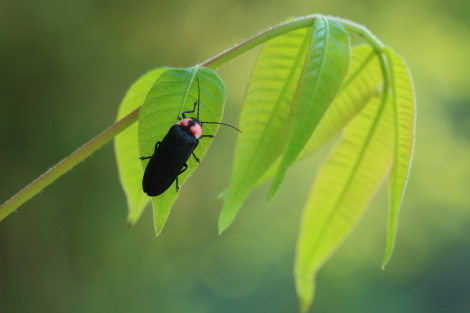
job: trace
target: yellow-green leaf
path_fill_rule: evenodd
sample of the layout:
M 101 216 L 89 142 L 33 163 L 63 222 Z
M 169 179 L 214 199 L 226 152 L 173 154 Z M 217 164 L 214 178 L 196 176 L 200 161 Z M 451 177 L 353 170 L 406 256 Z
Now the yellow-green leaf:
M 263 46 L 251 75 L 242 107 L 239 126 L 243 130 L 243 135 L 238 136 L 234 165 L 231 179 L 219 220 L 219 232 L 225 230 L 231 223 L 235 217 L 241 205 L 261 175 L 267 170 L 280 154 L 283 148 L 284 134 L 290 107 L 297 83 L 305 58 L 306 49 L 309 42 L 311 29 L 303 28 L 272 39 Z
M 143 210 L 150 200 L 142 191 L 141 183 L 142 177 L 141 165 L 139 159 L 139 151 L 137 129 L 137 122 L 115 137 L 115 149 L 119 178 L 127 199 L 128 209 L 128 225 L 134 225 L 141 215 Z M 161 74 L 167 70 L 167 68 L 158 68 L 147 73 L 137 80 L 131 87 L 126 94 L 120 105 L 118 113 L 117 120 L 120 120 L 139 107 L 144 103 L 146 96 L 152 86 Z
M 376 97 L 348 125 L 342 138 L 320 170 L 318 176 L 305 205 L 297 247 L 295 270 L 296 287 L 302 312 L 306 312 L 312 301 L 315 287 L 314 278 L 317 272 L 333 252 L 344 240 L 356 224 L 391 166 L 394 143 L 393 109 L 389 100 L 384 106 L 382 101 Z
M 365 45 L 355 46 L 351 51 L 351 63 L 346 77 L 338 95 L 333 101 L 321 120 L 311 137 L 297 158 L 296 163 L 314 152 L 321 147 L 336 134 L 369 102 L 372 97 L 377 95 L 379 89 L 382 83 L 382 73 L 376 55 L 371 46 Z M 278 158 L 256 183 L 255 187 L 260 185 L 275 175 L 280 162 L 279 156 Z
M 284 178 L 287 168 L 293 164 L 309 139 L 330 104 L 339 90 L 348 69 L 350 56 L 349 36 L 343 26 L 336 21 L 319 16 L 314 22 L 311 40 L 308 49 L 305 62 L 293 101 L 289 117 L 286 142 L 281 163 L 273 181 L 268 196 L 268 203 L 272 200 Z
M 399 212 L 404 195 L 406 184 L 408 180 L 414 146 L 415 136 L 415 98 L 414 89 L 410 72 L 403 58 L 390 48 L 386 48 L 385 52 L 391 75 L 391 94 L 394 111 L 395 131 L 395 149 L 393 162 L 394 162 L 389 181 L 390 205 L 386 249 L 382 266 L 384 267 L 390 258 L 393 250 L 396 236 Z

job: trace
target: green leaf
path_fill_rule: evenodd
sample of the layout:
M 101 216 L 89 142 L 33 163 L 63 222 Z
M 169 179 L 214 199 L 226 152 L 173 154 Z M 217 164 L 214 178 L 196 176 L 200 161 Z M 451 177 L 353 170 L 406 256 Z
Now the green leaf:
M 251 75 L 242 107 L 239 126 L 244 135 L 238 137 L 233 170 L 231 179 L 222 211 L 219 218 L 219 233 L 223 232 L 232 222 L 244 200 L 260 177 L 278 157 L 282 151 L 286 124 L 289 113 L 290 106 L 305 58 L 306 51 L 311 35 L 311 29 L 305 28 L 285 34 L 269 41 L 263 46 Z
M 292 165 L 307 142 L 330 104 L 339 90 L 348 69 L 350 54 L 349 37 L 343 26 L 336 21 L 322 17 L 318 17 L 313 24 L 312 38 L 308 50 L 304 67 L 301 74 L 293 101 L 289 118 L 286 145 L 281 163 L 271 186 L 268 196 L 268 202 L 271 202 L 285 176 L 287 168 Z
M 403 58 L 390 48 L 386 48 L 385 52 L 391 75 L 391 93 L 394 110 L 395 134 L 395 141 L 394 164 L 390 176 L 389 182 L 390 204 L 386 249 L 382 266 L 383 267 L 387 264 L 392 254 L 396 236 L 399 211 L 402 203 L 406 186 L 408 180 L 415 139 L 415 98 L 414 89 L 410 72 Z
M 302 312 L 306 312 L 312 302 L 314 291 L 314 277 L 316 273 L 334 251 L 344 240 L 356 224 L 365 210 L 373 195 L 390 168 L 394 144 L 393 109 L 390 102 L 385 102 L 375 98 L 356 116 L 346 128 L 343 137 L 320 170 L 304 209 L 298 241 L 295 269 L 296 286 Z
M 297 158 L 296 163 L 313 153 L 321 147 L 336 134 L 369 102 L 372 97 L 377 95 L 378 90 L 382 83 L 382 74 L 378 60 L 371 46 L 361 45 L 353 48 L 351 52 L 351 63 L 346 77 L 339 93 L 325 113 L 311 137 Z M 255 187 L 260 185 L 275 175 L 276 171 L 279 166 L 280 158 L 278 158 L 256 183 Z
M 201 67 L 187 69 L 171 69 L 162 74 L 149 92 L 140 112 L 138 129 L 139 137 L 140 156 L 144 157 L 153 155 L 156 142 L 161 141 L 168 131 L 170 127 L 178 121 L 178 117 L 185 111 L 192 110 L 195 102 L 198 97 L 198 85 L 196 79 L 198 79 L 200 88 L 200 120 L 210 122 L 220 122 L 226 97 L 225 88 L 223 82 L 217 74 L 212 69 Z M 160 234 L 167 219 L 171 208 L 176 200 L 178 194 L 175 183 L 162 195 L 151 198 L 154 211 L 154 222 L 157 236 Z M 197 166 L 197 162 L 192 157 L 187 161 L 188 169 L 178 177 L 180 188 Z M 194 152 L 201 160 L 212 141 L 210 138 L 202 138 Z M 204 124 L 203 134 L 215 135 L 219 125 L 215 124 Z M 143 160 L 141 170 L 145 170 L 148 160 Z
M 120 181 L 126 195 L 128 207 L 128 223 L 131 227 L 138 220 L 149 200 L 147 196 L 142 191 L 142 176 L 141 165 L 139 159 L 139 150 L 137 138 L 137 122 L 115 137 L 115 150 L 119 176 Z M 138 79 L 129 89 L 120 105 L 117 118 L 118 122 L 120 120 L 139 107 L 144 103 L 147 93 L 158 78 L 168 68 L 158 68 L 147 73 Z
M 254 129 L 250 132 L 250 127 L 260 127 L 257 122 L 265 122 L 266 126 L 274 117 L 281 121 L 285 113 L 277 108 L 281 105 L 279 98 L 273 97 L 280 94 L 281 90 L 264 86 L 282 86 L 281 82 L 285 82 L 277 77 L 287 78 L 292 70 L 288 63 L 294 64 L 295 53 L 299 54 L 300 50 L 293 47 L 300 45 L 300 32 L 296 31 L 282 36 L 268 42 L 261 51 L 250 79 L 241 113 L 240 128 L 244 130 L 243 137 L 239 135 L 232 178 L 229 189 L 233 194 L 233 198 L 227 198 L 228 189 L 218 197 L 226 198 L 219 222 L 219 229 L 223 231 L 231 222 L 251 190 L 273 177 L 280 163 L 279 148 L 282 144 L 283 137 L 278 135 L 283 129 L 275 129 L 272 122 L 262 130 Z M 382 83 L 382 73 L 375 53 L 369 45 L 361 45 L 353 48 L 351 52 L 351 63 L 346 77 L 339 93 L 326 112 L 309 140 L 295 162 L 297 162 L 313 153 L 336 134 L 376 95 Z M 252 181 L 255 177 L 259 178 L 256 183 Z M 304 36 L 311 35 L 304 30 Z M 276 161 L 271 160 L 277 155 Z M 273 135 L 268 139 L 267 134 Z M 285 95 L 284 99 L 291 99 Z M 279 117 L 275 114 L 280 111 Z M 245 177 L 241 174 L 246 172 Z

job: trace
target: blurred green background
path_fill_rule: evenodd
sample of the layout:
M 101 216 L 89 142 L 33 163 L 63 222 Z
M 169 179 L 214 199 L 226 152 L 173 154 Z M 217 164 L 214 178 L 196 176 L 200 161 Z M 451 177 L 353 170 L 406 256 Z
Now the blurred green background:
M 227 1 L 191 0 L 155 1 L 28 0 L 16 1 L 0 0 L 0 202 L 5 201 L 28 183 L 114 121 L 118 105 L 128 87 L 143 73 L 158 66 L 191 66 L 266 28 L 291 17 L 319 13 L 347 18 L 366 26 L 383 41 L 405 57 L 414 76 L 418 103 L 417 144 L 410 182 L 401 216 L 395 253 L 385 272 L 380 269 L 384 248 L 387 207 L 386 188 L 382 188 L 357 229 L 319 274 L 318 287 L 312 312 L 454 312 L 470 312 L 470 82 L 470 3 L 464 0 L 448 2 L 435 0 L 355 1 L 281 1 L 237 0 Z M 112 143 L 106 146 L 0 223 L 0 312 L 191 312 L 298 312 L 292 273 L 295 243 L 301 210 L 315 172 L 304 170 L 318 164 L 325 152 L 295 167 L 290 173 L 273 205 L 266 207 L 266 186 L 251 195 L 231 228 L 221 236 L 217 236 L 217 220 L 222 202 L 215 197 L 228 184 L 236 134 L 222 128 L 200 167 L 183 188 L 162 235 L 155 239 L 151 211 L 147 209 L 136 227 L 126 228 L 126 202 L 118 181 Z M 235 125 L 254 54 L 250 53 L 228 64 L 219 71 L 228 88 L 228 101 L 224 121 Z

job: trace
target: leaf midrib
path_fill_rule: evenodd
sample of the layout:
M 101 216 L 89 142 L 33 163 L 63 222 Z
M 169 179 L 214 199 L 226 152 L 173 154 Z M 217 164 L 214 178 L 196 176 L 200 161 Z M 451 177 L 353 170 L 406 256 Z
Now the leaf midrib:
M 291 68 L 289 75 L 276 102 L 275 107 L 272 112 L 268 120 L 267 127 L 264 128 L 262 136 L 259 138 L 263 138 L 269 127 L 273 122 L 276 110 L 280 106 L 283 101 L 284 96 L 293 77 L 299 63 L 301 62 L 303 53 L 304 53 L 305 49 L 309 42 L 311 36 L 305 36 L 304 41 L 303 41 L 295 60 L 294 64 Z M 251 168 L 255 166 L 253 162 L 250 162 L 247 168 L 243 173 L 241 177 L 241 181 L 243 181 L 247 175 L 247 174 L 251 172 Z M 263 142 L 259 140 L 256 145 L 255 153 L 252 155 L 254 156 L 258 154 L 260 144 Z M 242 184 L 238 184 L 237 188 L 234 190 L 234 194 L 237 194 L 239 190 L 242 186 Z M 255 181 L 252 185 L 257 182 Z M 269 169 L 268 167 L 265 171 Z
M 388 93 L 384 93 L 381 102 L 379 109 L 376 114 L 376 116 L 365 141 L 356 160 L 355 164 L 341 193 L 332 209 L 328 215 L 326 221 L 323 225 L 320 230 L 320 234 L 310 251 L 312 251 L 310 255 L 309 260 L 313 259 L 318 251 L 319 244 L 323 239 L 326 233 L 326 229 L 329 227 L 334 215 L 336 214 L 340 206 L 344 200 L 346 194 L 350 187 L 351 183 L 355 176 L 363 160 L 363 157 L 368 147 L 372 137 L 375 132 L 376 128 L 384 110 L 386 104 Z
M 324 18 L 322 18 L 325 24 L 326 31 L 325 40 L 326 43 L 324 48 L 323 53 L 321 64 L 319 67 L 319 74 L 315 85 L 314 90 L 311 95 L 309 101 L 308 100 L 309 105 L 307 109 L 307 110 L 309 114 L 312 109 L 312 102 L 315 97 L 320 81 L 319 77 L 321 77 L 325 67 L 325 57 L 329 48 L 330 26 L 328 22 L 326 22 Z M 297 129 L 293 138 L 297 138 L 299 133 L 303 131 L 303 127 L 297 127 Z M 308 114 L 303 114 L 301 120 L 302 121 L 298 124 L 304 125 Z M 291 140 L 290 147 L 292 146 L 292 142 Z

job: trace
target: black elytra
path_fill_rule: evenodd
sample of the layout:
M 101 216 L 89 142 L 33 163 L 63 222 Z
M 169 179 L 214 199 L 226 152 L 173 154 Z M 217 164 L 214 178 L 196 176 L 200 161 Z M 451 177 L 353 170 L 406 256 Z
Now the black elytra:
M 219 124 L 229 126 L 241 132 L 240 130 L 233 126 L 227 124 L 215 122 L 203 122 L 199 120 L 200 94 L 199 79 L 196 77 L 198 88 L 198 98 L 194 105 L 193 110 L 183 112 L 181 117 L 178 117 L 179 122 L 173 125 L 163 139 L 163 140 L 156 143 L 153 155 L 148 157 L 141 157 L 140 160 L 150 159 L 145 170 L 142 183 L 143 190 L 148 196 L 152 197 L 160 195 L 166 191 L 173 183 L 176 179 L 176 191 L 179 191 L 178 176 L 188 168 L 187 161 L 192 154 L 197 162 L 200 161 L 194 153 L 195 148 L 197 147 L 201 138 L 213 138 L 213 135 L 202 135 L 202 124 Z M 197 107 L 197 117 L 187 117 L 186 114 L 192 113 L 196 112 Z

